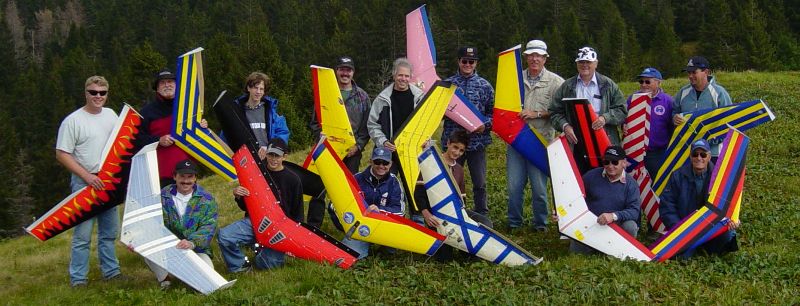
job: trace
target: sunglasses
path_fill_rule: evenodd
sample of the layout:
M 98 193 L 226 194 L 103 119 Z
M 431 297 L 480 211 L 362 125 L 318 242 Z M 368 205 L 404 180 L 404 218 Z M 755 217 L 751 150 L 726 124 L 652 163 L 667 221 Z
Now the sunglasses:
M 106 96 L 108 92 L 107 90 L 104 91 L 88 90 L 87 89 L 87 93 L 92 96 Z
M 610 164 L 613 164 L 615 166 L 619 165 L 620 161 L 618 160 L 611 161 L 607 160 L 603 160 L 602 163 L 605 167 L 606 166 Z
M 651 84 L 651 81 L 650 80 L 639 80 L 639 84 L 649 84 L 647 85 Z
M 691 157 L 695 158 L 699 156 L 702 158 L 707 158 L 708 156 L 709 155 L 705 152 L 693 152 L 691 155 Z
M 390 162 L 382 160 L 373 160 L 372 163 L 376 165 L 383 166 L 387 166 L 391 163 Z
M 468 65 L 472 65 L 476 63 L 476 60 L 473 60 L 463 59 L 459 62 L 464 65 L 470 64 Z

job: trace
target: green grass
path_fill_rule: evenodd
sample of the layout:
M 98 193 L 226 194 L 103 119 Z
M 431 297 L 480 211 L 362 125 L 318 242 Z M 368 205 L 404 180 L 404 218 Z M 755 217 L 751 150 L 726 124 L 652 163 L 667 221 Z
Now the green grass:
M 741 73 L 720 73 L 718 82 L 727 88 L 735 101 L 764 99 L 779 119 L 746 133 L 752 138 L 739 235 L 740 251 L 720 257 L 698 257 L 688 261 L 672 261 L 665 263 L 645 263 L 619 260 L 603 256 L 582 256 L 568 254 L 568 241 L 558 239 L 555 226 L 551 224 L 548 234 L 526 230 L 507 235 L 534 254 L 546 258 L 542 265 L 516 268 L 495 265 L 482 261 L 466 260 L 444 264 L 416 255 L 401 253 L 391 258 L 386 256 L 371 257 L 347 271 L 291 258 L 285 267 L 276 270 L 224 276 L 239 279 L 233 287 L 205 297 L 182 285 L 163 293 L 139 256 L 129 252 L 121 245 L 116 249 L 124 272 L 135 280 L 108 284 L 100 279 L 94 248 L 89 286 L 77 291 L 68 286 L 69 234 L 63 234 L 43 243 L 29 236 L 0 241 L 0 295 L 4 304 L 84 304 L 210 304 L 571 304 L 780 304 L 800 304 L 800 257 L 799 236 L 795 228 L 800 215 L 800 181 L 799 177 L 800 143 L 797 109 L 800 72 L 762 73 L 746 72 Z M 505 233 L 505 187 L 504 144 L 497 139 L 489 150 L 489 200 L 492 218 L 500 231 Z M 207 177 L 200 182 L 220 200 L 220 224 L 224 226 L 243 216 L 231 199 L 230 186 L 217 177 Z M 674 93 L 686 79 L 669 79 L 663 84 L 668 93 Z M 631 83 L 621 83 L 622 90 L 629 95 L 638 85 Z M 324 229 L 338 238 L 342 235 L 334 231 L 326 219 Z M 301 162 L 305 152 L 291 154 L 290 160 Z M 218 270 L 225 270 L 221 259 L 218 255 L 214 260 Z

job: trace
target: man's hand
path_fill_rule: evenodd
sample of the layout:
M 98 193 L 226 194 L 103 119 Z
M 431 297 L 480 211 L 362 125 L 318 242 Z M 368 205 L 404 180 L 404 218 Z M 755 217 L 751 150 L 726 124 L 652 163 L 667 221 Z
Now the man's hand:
M 176 248 L 181 249 L 194 249 L 195 246 L 194 243 L 185 239 L 182 239 L 177 243 Z
M 200 127 L 204 128 L 208 128 L 208 121 L 207 123 L 206 119 L 201 119 L 201 122 L 199 123 Z
M 135 252 L 135 249 L 133 245 L 131 244 L 126 244 L 126 246 L 127 250 L 131 252 Z
M 524 120 L 530 119 L 537 118 L 537 116 L 536 112 L 528 110 L 523 110 L 519 113 L 519 117 Z
M 350 157 L 358 153 L 359 149 L 357 145 L 352 145 L 348 150 L 346 157 Z
M 385 148 L 391 152 L 397 151 L 396 150 L 396 148 L 394 144 L 387 140 L 383 144 Z
M 380 210 L 377 205 L 373 204 L 370 204 L 367 209 L 368 212 L 373 212 L 377 213 L 381 211 Z
M 614 222 L 614 213 L 604 213 L 600 215 L 597 220 L 598 224 L 605 225 L 606 225 L 610 224 Z
M 601 115 L 593 122 L 592 123 L 592 129 L 597 130 L 603 128 L 606 122 L 605 118 Z
M 104 185 L 101 179 L 97 176 L 93 174 L 88 174 L 88 176 L 82 179 L 86 182 L 88 186 L 90 186 L 96 190 L 102 190 L 104 189 Z
M 263 146 L 262 146 L 259 148 L 258 155 L 261 160 L 265 160 L 267 155 L 267 147 Z
M 729 220 L 728 225 L 729 229 L 731 230 L 735 230 L 739 228 L 741 224 L 741 222 L 739 221 Z
M 565 135 L 569 143 L 573 144 L 577 144 L 578 142 L 578 140 L 574 132 L 573 128 L 569 125 L 565 125 L 563 129 Z
M 163 147 L 167 147 L 173 145 L 174 143 L 174 139 L 168 134 L 164 135 L 159 138 L 159 145 Z
M 240 186 L 237 186 L 237 187 L 233 189 L 233 194 L 237 197 L 242 197 L 249 196 L 250 194 L 248 189 L 244 187 Z
M 677 126 L 683 123 L 685 120 L 682 115 L 683 114 L 677 114 L 673 116 L 673 123 L 676 127 Z
M 430 213 L 429 209 L 423 209 L 421 212 L 426 224 L 430 227 L 434 227 L 434 228 L 439 226 L 439 223 L 434 216 Z

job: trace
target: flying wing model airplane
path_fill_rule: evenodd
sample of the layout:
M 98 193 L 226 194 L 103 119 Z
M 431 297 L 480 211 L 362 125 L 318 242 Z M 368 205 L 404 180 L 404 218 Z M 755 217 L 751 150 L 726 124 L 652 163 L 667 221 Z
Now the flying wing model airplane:
M 176 87 L 176 94 L 173 109 L 173 118 L 171 135 L 174 139 L 176 145 L 229 182 L 236 179 L 236 174 L 231 159 L 232 151 L 212 130 L 199 126 L 202 120 L 204 104 L 204 81 L 202 63 L 201 48 L 198 48 L 178 57 Z
M 332 264 L 347 270 L 355 262 L 359 254 L 315 227 L 292 220 L 285 215 L 278 203 L 273 191 L 264 175 L 266 167 L 260 159 L 253 157 L 258 155 L 254 147 L 242 146 L 234 155 L 236 170 L 239 175 L 240 185 L 251 191 L 251 195 L 244 198 L 258 243 L 262 245 L 298 258 Z
M 201 293 L 208 295 L 217 290 L 232 286 L 237 280 L 227 281 L 211 267 L 206 264 L 194 251 L 187 249 L 178 249 L 176 246 L 180 240 L 164 225 L 160 190 L 156 150 L 157 142 L 143 147 L 132 159 L 131 173 L 122 225 L 120 240 L 124 244 L 132 247 L 135 252 L 146 258 Z
M 742 198 L 742 194 L 745 176 L 746 151 L 749 144 L 749 138 L 736 129 L 731 128 L 726 135 L 718 161 L 712 173 L 710 182 L 708 199 L 705 205 L 685 218 L 653 245 L 652 250 L 657 261 L 664 261 L 679 253 L 695 248 L 729 229 L 727 225 L 730 220 L 738 221 Z
M 517 266 L 527 264 L 537 264 L 542 261 L 508 239 L 490 228 L 478 223 L 470 218 L 465 210 L 458 188 L 453 182 L 454 180 L 442 161 L 439 153 L 435 146 L 431 146 L 419 156 L 420 167 L 427 194 L 431 204 L 431 211 L 440 224 L 437 228 L 437 232 L 447 237 L 445 243 L 459 249 L 491 262 L 511 266 Z
M 628 107 L 628 115 L 626 119 L 623 146 L 626 152 L 627 159 L 630 164 L 627 169 L 638 184 L 640 192 L 640 198 L 641 208 L 650 225 L 656 232 L 662 233 L 667 230 L 660 219 L 660 215 L 658 210 L 659 204 L 658 196 L 654 193 L 651 187 L 651 178 L 645 167 L 643 162 L 649 143 L 650 122 L 651 114 L 651 99 L 648 94 L 640 93 L 634 94 Z
M 347 155 L 348 149 L 356 144 L 355 138 L 338 84 L 333 69 L 316 66 L 311 66 L 315 113 L 323 134 L 328 138 L 336 155 L 342 159 Z M 313 163 L 313 159 L 310 152 L 303 165 L 303 166 L 316 174 L 316 168 Z
M 531 129 L 525 121 L 519 117 L 524 101 L 524 85 L 522 79 L 522 70 L 520 52 L 522 46 L 518 45 L 500 53 L 498 61 L 497 84 L 493 121 L 493 131 L 501 138 L 541 171 L 549 175 L 550 169 L 547 158 L 545 144 L 546 140 L 535 130 Z
M 334 153 L 330 144 L 323 135 L 314 149 L 313 157 L 334 207 L 336 215 L 344 229 L 346 237 L 417 253 L 429 255 L 433 255 L 441 245 L 445 237 L 431 230 L 417 224 L 408 219 L 383 212 L 375 212 L 367 211 L 367 206 L 357 182 L 338 157 Z
M 433 36 L 428 19 L 427 12 L 424 5 L 406 15 L 407 39 L 407 57 L 413 68 L 412 82 L 425 91 L 431 89 L 434 83 L 440 79 L 435 70 L 437 62 L 435 46 L 433 40 Z M 445 115 L 452 120 L 470 132 L 474 131 L 484 124 L 487 120 L 483 114 L 458 90 L 449 101 Z
M 234 157 L 236 170 L 239 175 L 239 183 L 250 191 L 251 195 L 244 198 L 256 239 L 260 244 L 285 253 L 294 257 L 321 262 L 327 262 L 345 269 L 349 268 L 355 261 L 358 254 L 313 226 L 295 222 L 287 217 L 277 203 L 275 195 L 273 191 L 277 189 L 271 179 L 267 174 L 266 166 L 257 158 L 256 140 L 240 109 L 231 98 L 223 93 L 221 97 L 213 107 L 222 126 L 229 143 L 240 148 Z M 302 178 L 310 172 L 298 173 L 305 188 L 306 181 Z M 302 168 L 294 164 L 291 169 Z
M 563 234 L 606 254 L 622 259 L 628 258 L 643 261 L 649 261 L 653 260 L 653 253 L 614 222 L 609 225 L 601 225 L 597 223 L 598 216 L 589 210 L 584 197 L 585 191 L 582 178 L 579 173 L 565 137 L 561 136 L 550 144 L 547 149 L 551 169 L 560 169 L 551 173 L 552 184 L 558 220 L 559 231 Z
M 412 112 L 392 141 L 396 148 L 401 173 L 407 200 L 417 208 L 413 195 L 417 186 L 416 182 L 419 175 L 418 157 L 422 150 L 423 145 L 431 138 L 441 122 L 446 106 L 456 89 L 455 85 L 448 82 L 438 81 L 433 86 L 420 103 Z
M 88 186 L 73 193 L 59 203 L 32 224 L 26 228 L 27 232 L 39 239 L 45 241 L 102 212 L 123 202 L 125 194 L 130 168 L 130 159 L 134 152 L 133 140 L 137 137 L 142 117 L 132 108 L 126 104 L 119 115 L 118 120 L 103 150 L 103 159 L 100 170 L 97 175 L 102 180 L 104 187 L 101 191 Z
M 775 116 L 763 100 L 753 100 L 755 101 L 744 102 L 712 109 L 708 109 L 684 114 L 685 122 L 676 128 L 666 150 L 665 161 L 653 179 L 653 188 L 656 194 L 661 194 L 667 183 L 670 175 L 689 159 L 691 144 L 700 139 L 705 139 L 710 142 L 723 139 L 729 126 L 744 131 L 766 122 L 774 120 Z
M 586 155 L 588 161 L 591 168 L 595 168 L 601 166 L 603 155 L 607 147 L 610 146 L 610 141 L 608 136 L 603 128 L 595 130 L 591 128 L 592 122 L 599 119 L 588 100 L 583 98 L 565 98 L 561 100 L 566 104 L 566 115 L 570 122 L 574 124 L 575 134 L 578 140 L 578 145 Z

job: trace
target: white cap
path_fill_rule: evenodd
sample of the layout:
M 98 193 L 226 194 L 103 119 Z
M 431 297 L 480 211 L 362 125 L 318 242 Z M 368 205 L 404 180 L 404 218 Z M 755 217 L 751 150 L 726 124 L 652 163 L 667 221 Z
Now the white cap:
M 534 53 L 536 53 L 542 55 L 549 56 L 546 43 L 540 40 L 530 40 L 526 45 L 526 49 L 523 53 L 527 55 Z
M 583 47 L 578 50 L 578 53 L 575 62 L 582 61 L 588 61 L 595 62 L 599 59 L 597 59 L 597 54 L 593 48 L 586 46 L 588 47 Z

